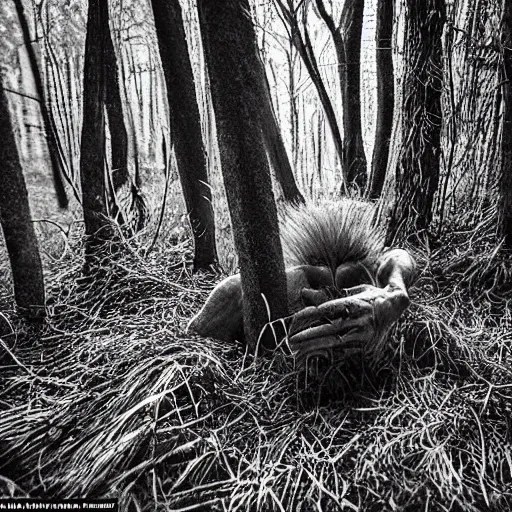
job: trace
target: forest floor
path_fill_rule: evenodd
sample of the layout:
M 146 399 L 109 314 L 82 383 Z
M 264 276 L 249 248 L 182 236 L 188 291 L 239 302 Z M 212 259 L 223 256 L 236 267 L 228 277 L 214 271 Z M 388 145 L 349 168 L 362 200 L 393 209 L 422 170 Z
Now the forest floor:
M 359 359 L 336 364 L 320 379 L 307 381 L 294 367 L 292 358 L 283 351 L 258 360 L 237 347 L 183 332 L 187 321 L 200 307 L 221 274 L 190 273 L 191 244 L 183 230 L 172 245 L 158 242 L 148 255 L 143 238 L 127 242 L 113 255 L 106 246 L 96 284 L 82 277 L 83 250 L 80 230 L 76 227 L 62 244 L 63 254 L 52 261 L 47 270 L 48 319 L 42 324 L 27 324 L 16 316 L 8 288 L 0 289 L 0 497 L 119 497 L 123 510 L 237 510 L 479 511 L 512 509 L 512 256 L 503 252 L 485 224 L 475 231 L 447 233 L 427 247 L 413 248 L 421 273 L 411 293 L 412 304 L 390 337 L 385 358 L 374 365 Z M 9 274 L 3 266 L 1 280 Z

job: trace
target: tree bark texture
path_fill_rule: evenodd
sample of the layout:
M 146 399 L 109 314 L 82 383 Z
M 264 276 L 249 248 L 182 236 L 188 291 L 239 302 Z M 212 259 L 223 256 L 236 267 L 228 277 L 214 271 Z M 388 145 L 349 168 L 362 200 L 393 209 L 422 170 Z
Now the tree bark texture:
M 30 31 L 24 11 L 22 0 L 15 0 L 15 5 L 32 73 L 37 94 L 48 146 L 48 150 L 51 163 L 53 179 L 58 202 L 61 208 L 67 208 L 69 203 L 64 184 L 63 179 L 67 172 L 63 160 L 63 156 L 60 151 L 53 119 L 51 117 L 51 113 L 45 102 L 45 96 L 43 83 L 37 60 L 30 36 Z
M 378 0 L 376 26 L 376 44 L 377 48 L 376 57 L 377 105 L 376 123 L 371 175 L 368 192 L 368 198 L 377 199 L 381 195 L 386 175 L 393 122 L 394 104 L 394 81 L 392 51 L 393 7 L 394 0 Z
M 395 170 L 395 196 L 391 210 L 391 216 L 387 235 L 388 243 L 398 235 L 409 235 L 427 230 L 431 220 L 433 200 L 439 183 L 441 111 L 442 67 L 442 34 L 445 18 L 445 7 L 444 0 L 427 0 L 420 2 L 413 0 L 405 0 L 405 47 L 403 63 L 404 69 L 401 96 L 400 142 L 398 146 L 398 159 Z
M 107 19 L 102 21 L 108 25 L 103 28 L 105 35 L 104 59 L 106 87 L 105 98 L 106 109 L 111 140 L 112 181 L 115 193 L 125 184 L 129 182 L 130 178 L 128 168 L 128 137 L 123 112 L 123 106 L 121 98 L 119 77 L 117 59 L 110 30 L 108 24 L 108 15 Z
M 224 181 L 233 227 L 235 244 L 239 257 L 243 297 L 244 332 L 247 342 L 254 348 L 263 326 L 269 319 L 273 320 L 287 315 L 286 279 L 278 227 L 276 206 L 273 194 L 269 168 L 261 132 L 263 112 L 259 103 L 261 97 L 258 90 L 258 51 L 248 0 L 198 0 L 200 24 L 214 107 Z M 272 336 L 263 337 L 263 343 L 270 348 L 274 345 Z
M 28 317 L 33 318 L 44 316 L 45 294 L 42 267 L 36 235 L 32 223 L 27 191 L 12 125 L 8 102 L 2 83 L 0 82 L 0 171 L 2 178 L 2 185 L 0 189 L 0 220 L 5 239 L 11 265 L 14 287 L 15 301 L 22 314 Z
M 333 39 L 338 56 L 338 62 L 342 92 L 344 139 L 344 166 L 349 184 L 355 184 L 363 193 L 367 180 L 367 163 L 363 143 L 361 119 L 360 71 L 361 42 L 364 8 L 364 0 L 347 0 L 344 9 L 344 16 L 342 20 L 343 46 L 339 44 L 338 38 Z M 342 52 L 344 51 L 343 61 L 340 61 Z
M 200 115 L 197 100 L 180 4 L 178 0 L 151 0 L 163 69 L 165 77 L 170 116 L 171 137 L 173 142 L 178 170 L 195 242 L 194 269 L 206 268 L 218 260 L 215 243 L 215 228 L 211 189 L 208 183 L 207 160 L 202 136 Z
M 105 168 L 105 118 L 104 109 L 106 96 L 105 55 L 106 39 L 110 36 L 108 26 L 108 3 L 104 0 L 89 0 L 86 42 L 85 44 L 83 100 L 83 118 L 81 144 L 80 169 L 82 192 L 82 203 L 84 212 L 85 232 L 90 237 L 86 246 L 86 255 L 93 255 L 95 248 L 95 243 L 100 239 L 108 239 L 110 234 L 108 215 L 108 200 L 106 191 Z
M 501 188 L 501 227 L 507 248 L 512 249 L 512 3 L 508 0 L 504 0 L 503 29 L 503 79 L 502 81 L 504 106 L 503 110 L 504 114 L 504 120 L 502 146 L 502 165 Z

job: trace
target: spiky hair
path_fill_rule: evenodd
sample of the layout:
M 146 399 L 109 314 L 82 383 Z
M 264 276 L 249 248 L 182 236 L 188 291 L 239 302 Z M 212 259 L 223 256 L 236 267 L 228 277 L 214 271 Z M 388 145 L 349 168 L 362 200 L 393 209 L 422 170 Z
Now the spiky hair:
M 374 208 L 371 203 L 347 199 L 337 202 L 330 202 L 283 208 L 280 213 L 280 225 L 284 256 L 287 265 L 324 265 L 329 267 L 334 274 L 337 267 L 343 263 L 352 262 L 360 262 L 371 267 L 380 254 L 383 248 L 383 233 L 374 223 Z

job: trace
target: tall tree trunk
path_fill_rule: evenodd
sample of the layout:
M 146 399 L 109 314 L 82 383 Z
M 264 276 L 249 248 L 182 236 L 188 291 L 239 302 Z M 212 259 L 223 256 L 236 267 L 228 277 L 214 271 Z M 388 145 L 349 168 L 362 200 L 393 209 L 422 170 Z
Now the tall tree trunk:
M 287 302 L 286 279 L 278 227 L 276 206 L 273 194 L 269 168 L 261 132 L 263 114 L 259 106 L 260 96 L 258 89 L 258 51 L 248 0 L 221 0 L 214 3 L 209 0 L 198 0 L 198 6 L 202 38 L 210 80 L 225 187 L 233 226 L 235 244 L 239 257 L 243 297 L 243 308 L 245 339 L 254 348 L 262 328 L 269 319 L 273 320 L 287 315 Z M 264 336 L 262 341 L 270 349 L 273 345 L 272 336 Z
M 201 128 L 201 123 L 195 90 L 193 74 L 191 66 L 179 0 L 152 0 L 152 4 L 162 64 L 166 81 L 170 118 L 171 135 L 174 146 L 177 166 L 194 237 L 195 246 L 194 269 L 206 268 L 217 260 L 215 241 L 215 229 L 211 190 L 208 183 L 207 163 Z
M 363 193 L 367 180 L 367 165 L 363 142 L 361 121 L 360 76 L 361 41 L 364 9 L 364 0 L 346 0 L 342 24 L 344 58 L 344 65 L 338 61 L 342 91 L 344 139 L 344 166 L 349 184 L 356 184 Z M 343 49 L 336 46 L 338 54 Z
M 105 61 L 105 50 L 108 27 L 108 4 L 106 0 L 89 0 L 86 42 L 85 47 L 83 86 L 83 118 L 81 144 L 80 168 L 85 226 L 85 231 L 89 238 L 86 245 L 86 256 L 93 256 L 96 244 L 101 239 L 108 239 L 111 235 L 108 218 L 108 205 L 105 182 L 105 116 L 104 112 L 106 92 Z
M 74 113 L 76 112 L 75 107 L 75 93 L 73 89 L 74 81 L 74 70 L 72 66 L 73 62 L 72 56 L 67 56 L 65 63 L 66 69 L 65 73 L 66 75 L 66 86 L 65 90 L 66 96 L 66 103 L 70 112 L 69 116 L 70 147 L 69 145 L 70 161 L 70 165 L 71 169 L 75 169 L 75 157 L 78 153 L 76 145 L 77 138 L 76 131 L 76 124 L 74 121 L 75 117 Z
M 103 22 L 107 24 L 103 29 L 105 36 L 104 58 L 106 87 L 106 109 L 111 140 L 112 182 L 116 193 L 125 184 L 130 180 L 128 169 L 128 138 L 123 113 L 123 106 L 121 98 L 117 59 L 108 23 L 108 17 Z
M 109 196 L 109 208 L 111 216 L 117 220 L 120 224 L 127 225 L 136 232 L 141 230 L 147 223 L 147 208 L 144 198 L 141 194 L 139 188 L 140 184 L 136 182 L 138 178 L 138 170 L 133 178 L 130 175 L 128 166 L 129 160 L 129 143 L 121 94 L 120 80 L 121 66 L 118 66 L 118 61 L 115 51 L 111 31 L 106 19 L 105 36 L 104 58 L 106 87 L 105 96 L 105 104 L 109 130 L 111 138 L 111 156 L 112 172 L 111 181 L 112 185 Z M 130 202 L 124 209 L 119 206 L 118 197 L 124 185 L 123 195 L 128 197 Z
M 377 112 L 371 176 L 368 193 L 369 199 L 377 199 L 381 195 L 386 175 L 393 121 L 394 101 L 394 83 L 392 51 L 393 6 L 394 0 L 378 0 L 376 27 L 376 70 L 377 92 Z
M 44 316 L 45 294 L 42 267 L 37 240 L 32 223 L 27 190 L 21 166 L 12 125 L 7 98 L 1 82 L 0 83 L 0 151 L 0 171 L 2 178 L 2 185 L 0 189 L 0 220 L 10 260 L 14 285 L 14 292 L 16 303 L 23 315 L 33 318 Z
M 262 117 L 264 122 L 262 128 L 264 140 L 268 156 L 277 179 L 282 189 L 285 200 L 291 203 L 300 204 L 304 204 L 305 200 L 297 186 L 282 137 L 273 106 L 270 88 L 263 63 L 258 53 L 258 68 L 257 72 L 259 79 L 257 85 L 259 87 L 261 98 L 259 103 L 264 113 Z
M 433 199 L 438 186 L 439 177 L 441 115 L 442 63 L 442 34 L 445 17 L 445 7 L 444 0 L 405 0 L 405 22 L 404 33 L 405 47 L 403 63 L 404 68 L 400 108 L 402 112 L 399 129 L 401 133 L 395 175 L 394 203 L 391 210 L 391 215 L 387 236 L 388 242 L 392 241 L 398 234 L 405 235 L 425 231 L 431 222 Z
M 504 0 L 503 29 L 503 78 L 502 82 L 503 86 L 504 114 L 504 119 L 502 147 L 501 206 L 501 227 L 507 248 L 512 249 L 512 3 L 508 0 Z
M 18 17 L 23 36 L 24 43 L 27 53 L 39 102 L 44 127 L 46 135 L 53 176 L 54 185 L 59 205 L 62 208 L 67 208 L 69 202 L 67 196 L 62 176 L 67 174 L 63 157 L 59 151 L 57 138 L 58 136 L 54 128 L 54 123 L 52 123 L 51 114 L 45 102 L 44 88 L 38 63 L 32 43 L 28 23 L 24 11 L 22 0 L 15 0 L 15 4 Z
M 317 130 L 318 149 L 317 154 L 317 171 L 319 182 L 320 190 L 323 186 L 323 150 L 325 142 L 324 139 L 323 132 L 324 125 L 321 113 L 318 113 Z

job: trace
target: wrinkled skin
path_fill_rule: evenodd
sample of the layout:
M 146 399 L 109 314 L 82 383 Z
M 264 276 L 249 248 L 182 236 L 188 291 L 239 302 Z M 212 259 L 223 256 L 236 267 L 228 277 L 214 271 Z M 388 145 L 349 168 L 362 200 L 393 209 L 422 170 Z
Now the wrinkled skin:
M 349 287 L 337 288 L 341 297 L 331 299 L 315 294 L 315 298 L 319 299 L 317 303 L 304 308 L 287 319 L 289 344 L 300 362 L 314 355 L 320 355 L 332 360 L 332 349 L 342 349 L 346 351 L 363 350 L 375 350 L 384 340 L 389 331 L 410 303 L 407 288 L 412 280 L 415 268 L 414 262 L 408 253 L 402 250 L 393 250 L 386 253 L 379 259 L 375 284 L 363 283 Z M 310 294 L 309 290 L 303 289 L 302 294 Z
M 368 268 L 357 262 L 344 263 L 337 268 L 334 278 L 330 269 L 322 266 L 302 265 L 287 269 L 288 304 L 291 315 L 284 319 L 289 344 L 300 365 L 307 364 L 308 359 L 314 356 L 322 356 L 333 360 L 333 350 L 344 350 L 348 352 L 356 350 L 372 350 L 381 345 L 389 331 L 409 304 L 408 288 L 414 278 L 415 262 L 405 250 L 395 249 L 384 253 L 377 261 L 375 268 Z M 218 284 L 199 313 L 190 321 L 188 329 L 202 335 L 228 341 L 243 340 L 242 296 L 240 276 L 235 274 Z

